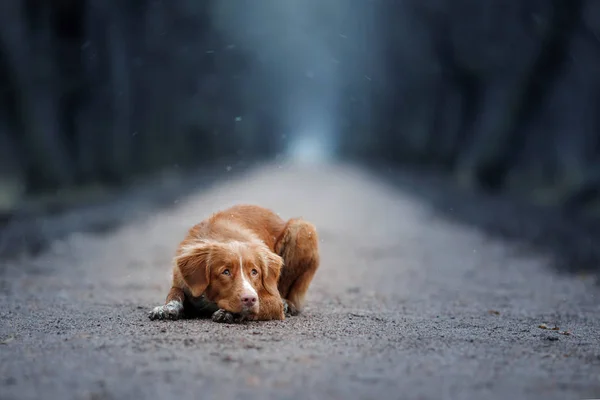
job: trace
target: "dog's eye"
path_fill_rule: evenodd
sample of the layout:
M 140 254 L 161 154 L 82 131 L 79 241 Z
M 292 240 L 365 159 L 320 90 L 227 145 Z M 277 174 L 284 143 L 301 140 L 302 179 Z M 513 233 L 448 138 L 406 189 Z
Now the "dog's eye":
M 222 273 L 224 275 L 228 275 L 226 276 L 230 275 L 230 273 L 229 269 L 225 269 Z
M 252 275 L 257 275 L 258 273 L 259 272 L 255 269 L 252 269 L 251 272 Z

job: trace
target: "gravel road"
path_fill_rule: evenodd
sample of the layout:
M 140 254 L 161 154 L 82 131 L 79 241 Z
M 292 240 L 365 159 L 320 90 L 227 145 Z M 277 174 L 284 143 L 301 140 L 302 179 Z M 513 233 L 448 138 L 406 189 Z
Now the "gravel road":
M 105 234 L 77 233 L 55 242 L 41 254 L 4 263 L 0 277 L 0 399 L 171 399 L 175 398 L 222 399 L 447 399 L 571 399 L 600 398 L 600 304 L 597 287 L 591 278 L 555 274 L 544 256 L 513 251 L 511 246 L 465 226 L 440 218 L 423 202 L 352 166 L 307 167 L 267 165 L 180 199 L 173 207 L 156 211 Z M 283 217 L 302 216 L 315 223 L 320 232 L 322 264 L 308 293 L 305 314 L 282 321 L 225 325 L 203 320 L 149 321 L 146 312 L 163 301 L 169 287 L 170 259 L 185 230 L 214 211 L 237 203 L 254 203 L 273 208 Z

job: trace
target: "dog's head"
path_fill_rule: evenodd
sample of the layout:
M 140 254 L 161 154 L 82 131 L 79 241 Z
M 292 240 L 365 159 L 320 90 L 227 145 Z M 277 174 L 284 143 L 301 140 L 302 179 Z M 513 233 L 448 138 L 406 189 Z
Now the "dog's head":
M 284 259 L 271 251 L 264 243 L 250 243 L 233 241 L 229 242 L 222 242 L 206 240 L 187 244 L 181 247 L 175 260 L 182 277 L 193 296 L 205 295 L 208 300 L 216 303 L 218 307 L 234 313 L 256 314 L 259 310 L 261 293 L 268 293 L 275 296 L 279 296 L 277 285 Z

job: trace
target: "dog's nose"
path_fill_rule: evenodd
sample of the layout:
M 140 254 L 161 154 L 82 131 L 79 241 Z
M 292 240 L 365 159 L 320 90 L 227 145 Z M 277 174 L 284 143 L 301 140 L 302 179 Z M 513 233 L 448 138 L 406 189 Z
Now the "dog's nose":
M 247 295 L 243 295 L 241 299 L 242 303 L 245 307 L 252 307 L 257 302 L 257 298 L 255 295 L 251 294 L 245 294 Z

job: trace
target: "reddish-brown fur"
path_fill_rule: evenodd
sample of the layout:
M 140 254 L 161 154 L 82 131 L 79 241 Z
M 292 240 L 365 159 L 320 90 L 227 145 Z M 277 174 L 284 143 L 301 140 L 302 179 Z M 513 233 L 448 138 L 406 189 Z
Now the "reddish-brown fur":
M 178 247 L 174 261 L 172 285 L 163 308 L 172 301 L 177 301 L 189 308 L 201 295 L 209 302 L 215 303 L 221 311 L 244 315 L 243 319 L 264 320 L 285 320 L 284 305 L 289 315 L 296 315 L 302 308 L 306 292 L 319 266 L 318 237 L 315 227 L 309 222 L 296 218 L 285 221 L 269 209 L 252 205 L 238 205 L 214 214 L 205 220 L 193 226 Z M 249 288 L 243 284 L 242 274 L 258 294 L 258 303 L 249 308 L 240 300 Z M 178 318 L 179 314 L 157 316 L 154 311 L 150 318 Z M 225 268 L 229 273 L 224 275 Z

